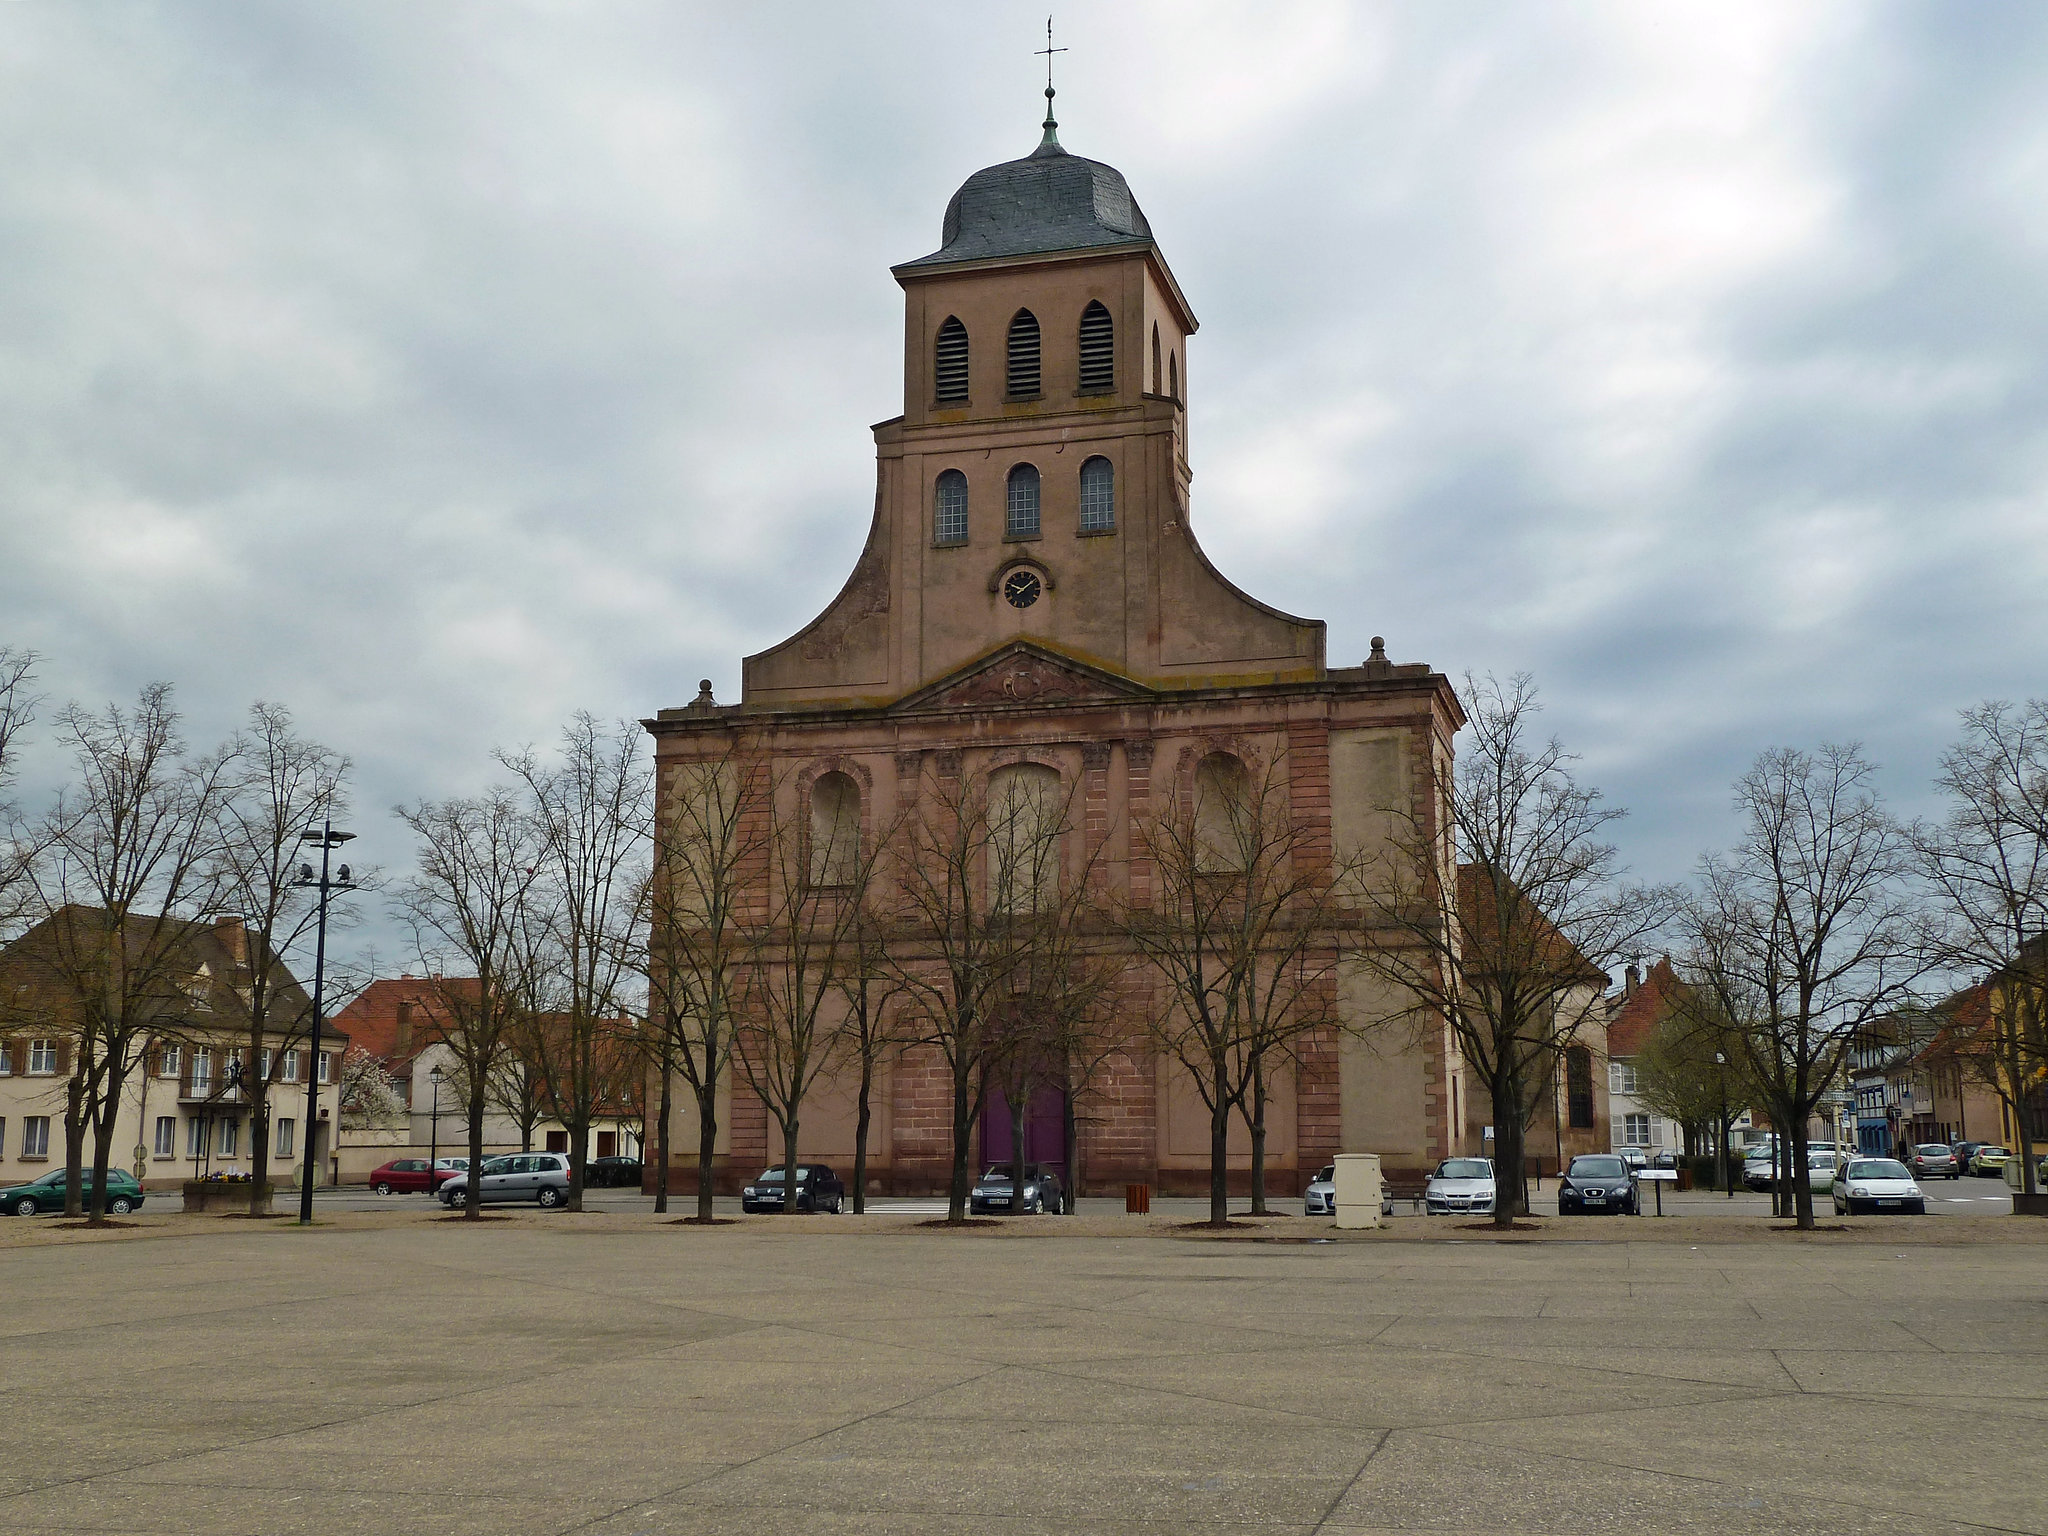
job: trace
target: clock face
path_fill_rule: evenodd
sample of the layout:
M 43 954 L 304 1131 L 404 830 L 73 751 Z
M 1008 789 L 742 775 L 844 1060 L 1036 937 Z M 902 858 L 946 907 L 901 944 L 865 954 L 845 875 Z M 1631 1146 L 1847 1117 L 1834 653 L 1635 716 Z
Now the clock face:
M 1039 575 L 1029 570 L 1019 570 L 1011 573 L 1004 580 L 1002 590 L 1005 598 L 1014 608 L 1023 609 L 1032 606 L 1039 598 L 1042 589 Z

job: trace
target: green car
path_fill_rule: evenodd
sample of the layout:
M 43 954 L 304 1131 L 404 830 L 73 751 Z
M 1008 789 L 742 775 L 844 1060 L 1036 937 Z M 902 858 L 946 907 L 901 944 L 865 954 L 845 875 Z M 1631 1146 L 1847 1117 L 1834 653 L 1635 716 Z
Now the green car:
M 0 1213 L 23 1216 L 62 1211 L 65 1203 L 66 1170 L 57 1169 L 31 1182 L 0 1191 Z M 107 1211 L 120 1216 L 139 1208 L 144 1202 L 144 1194 L 132 1174 L 110 1169 L 107 1192 Z M 92 1169 L 84 1169 L 81 1176 L 81 1187 L 86 1209 L 91 1209 L 93 1185 Z
M 1969 1171 L 1974 1175 L 1996 1177 L 2001 1176 L 2005 1166 L 2012 1156 L 2008 1149 L 2001 1146 L 1989 1145 L 1978 1148 L 1972 1157 Z

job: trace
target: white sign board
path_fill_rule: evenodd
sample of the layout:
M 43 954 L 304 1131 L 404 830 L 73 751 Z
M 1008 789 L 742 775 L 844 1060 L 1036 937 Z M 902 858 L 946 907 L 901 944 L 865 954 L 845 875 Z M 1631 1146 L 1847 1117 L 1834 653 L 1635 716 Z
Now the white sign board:
M 1637 1181 L 1660 1182 L 1676 1182 L 1678 1177 L 1676 1170 L 1645 1169 L 1636 1173 Z

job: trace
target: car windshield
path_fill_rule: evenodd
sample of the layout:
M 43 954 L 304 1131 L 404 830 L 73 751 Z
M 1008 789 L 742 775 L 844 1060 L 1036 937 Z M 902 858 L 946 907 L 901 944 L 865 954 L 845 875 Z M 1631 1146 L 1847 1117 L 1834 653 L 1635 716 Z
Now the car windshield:
M 502 1174 L 510 1171 L 513 1160 L 510 1156 L 486 1160 L 482 1165 L 481 1172 L 486 1175 Z
M 2010 1155 L 2006 1149 L 2000 1146 L 1985 1145 L 1977 1149 L 1977 1155 L 1992 1157 L 2001 1157 Z
M 1923 1156 L 1947 1156 L 1951 1155 L 1948 1147 L 1941 1145 L 1929 1144 L 1918 1147 L 1919 1154 Z
M 1625 1170 L 1622 1158 L 1609 1156 L 1586 1156 L 1573 1159 L 1568 1171 L 1569 1175 L 1575 1177 L 1614 1178 L 1623 1176 Z
M 1808 1156 L 1808 1163 L 1810 1168 L 1821 1168 L 1832 1167 L 1835 1161 L 1835 1155 L 1832 1150 L 1810 1150 Z
M 758 1183 L 778 1183 L 783 1182 L 786 1170 L 780 1166 L 762 1171 L 756 1181 Z M 797 1172 L 797 1183 L 807 1182 L 810 1170 L 800 1166 Z
M 1316 1174 L 1314 1182 L 1330 1183 L 1334 1181 L 1334 1165 L 1327 1165 Z
M 1910 1174 L 1903 1164 L 1889 1159 L 1856 1160 L 1848 1165 L 1846 1177 L 1850 1179 L 1893 1180 L 1910 1180 Z
M 982 1182 L 997 1181 L 1009 1182 L 1012 1177 L 1012 1170 L 1010 1165 L 1006 1164 L 990 1165 L 982 1176 Z
M 1490 1179 L 1492 1175 L 1490 1166 L 1484 1159 L 1448 1159 L 1439 1168 L 1437 1176 L 1448 1179 Z

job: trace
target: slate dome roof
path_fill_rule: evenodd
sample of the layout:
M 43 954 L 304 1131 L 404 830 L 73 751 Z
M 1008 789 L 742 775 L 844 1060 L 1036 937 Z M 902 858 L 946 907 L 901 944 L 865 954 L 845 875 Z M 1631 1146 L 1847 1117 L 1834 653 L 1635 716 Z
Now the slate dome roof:
M 947 207 L 940 250 L 901 265 L 906 268 L 1123 244 L 1150 244 L 1152 233 L 1122 174 L 1111 166 L 1071 154 L 1061 147 L 1049 123 L 1044 141 L 1029 156 L 976 171 L 957 191 Z

